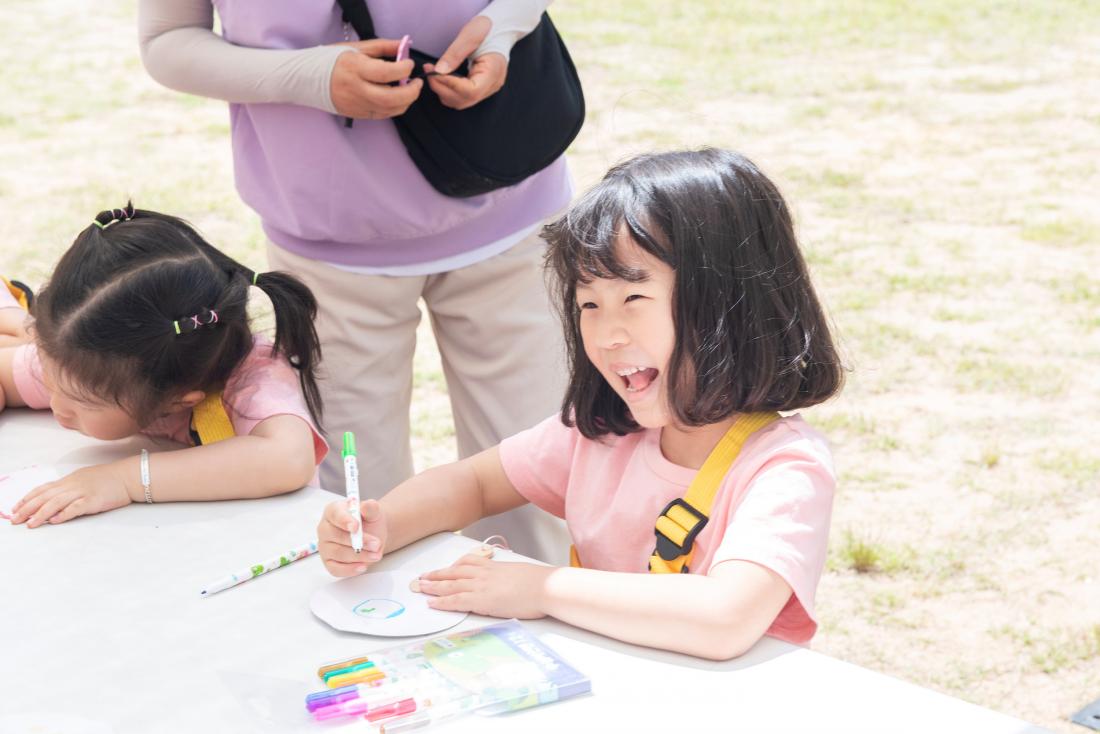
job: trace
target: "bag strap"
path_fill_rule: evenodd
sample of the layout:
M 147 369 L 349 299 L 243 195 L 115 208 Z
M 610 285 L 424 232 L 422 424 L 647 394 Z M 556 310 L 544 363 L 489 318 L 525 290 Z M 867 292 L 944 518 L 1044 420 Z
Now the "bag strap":
M 362 41 L 377 38 L 371 17 L 365 0 L 336 0 L 342 10 L 342 20 L 351 24 Z
M 714 499 L 725 477 L 747 439 L 779 418 L 778 412 L 763 412 L 742 415 L 730 428 L 714 448 L 693 480 L 684 498 L 671 501 L 658 517 L 655 524 L 656 546 L 649 563 L 650 573 L 689 573 L 688 565 L 694 552 L 694 540 L 707 524 Z
M 208 395 L 192 409 L 190 425 L 191 436 L 196 446 L 207 445 L 236 436 L 235 430 L 222 401 L 222 393 L 219 391 Z

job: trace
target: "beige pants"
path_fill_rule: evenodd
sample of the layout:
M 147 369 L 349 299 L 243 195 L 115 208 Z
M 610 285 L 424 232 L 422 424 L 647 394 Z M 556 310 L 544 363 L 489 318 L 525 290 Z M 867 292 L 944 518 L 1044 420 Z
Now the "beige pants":
M 268 242 L 269 268 L 294 273 L 312 289 L 320 305 L 317 326 L 323 352 L 321 387 L 331 450 L 321 470 L 321 485 L 342 494 L 344 484 L 339 438 L 346 429 L 356 433 L 362 497 L 379 497 L 414 473 L 410 440 L 410 410 L 416 330 L 421 317 L 418 300 L 424 298 L 438 345 L 453 412 L 459 458 L 467 457 L 543 420 L 558 411 L 566 379 L 560 326 L 549 306 L 541 266 L 543 243 L 535 234 L 501 254 L 480 263 L 437 275 L 400 277 L 354 274 L 292 253 Z M 569 541 L 563 522 L 530 505 L 471 525 L 465 534 L 479 538 L 501 533 L 518 552 L 553 563 L 567 565 Z

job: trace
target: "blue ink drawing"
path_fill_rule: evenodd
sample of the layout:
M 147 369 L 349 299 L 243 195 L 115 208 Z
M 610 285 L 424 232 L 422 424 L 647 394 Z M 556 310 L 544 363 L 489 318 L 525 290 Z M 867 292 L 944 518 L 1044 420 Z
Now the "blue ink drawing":
M 353 613 L 359 616 L 375 619 L 391 619 L 400 615 L 405 611 L 405 607 L 400 603 L 390 599 L 379 598 L 377 599 L 369 599 L 362 602 L 353 608 Z

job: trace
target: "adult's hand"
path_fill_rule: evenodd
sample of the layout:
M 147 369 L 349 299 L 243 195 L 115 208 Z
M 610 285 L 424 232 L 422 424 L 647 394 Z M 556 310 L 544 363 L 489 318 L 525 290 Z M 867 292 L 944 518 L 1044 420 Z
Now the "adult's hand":
M 385 119 L 403 114 L 419 95 L 423 84 L 420 79 L 414 79 L 404 86 L 389 86 L 393 82 L 409 78 L 413 68 L 413 62 L 407 59 L 399 62 L 385 61 L 382 57 L 395 57 L 398 49 L 399 39 L 373 39 L 343 44 L 355 49 L 354 53 L 347 52 L 339 55 L 332 73 L 330 84 L 330 94 L 337 112 L 346 117 L 365 119 Z
M 448 76 L 481 45 L 492 27 L 491 19 L 479 15 L 470 20 L 461 30 L 437 64 L 425 64 L 424 69 L 428 74 L 436 73 L 428 77 L 429 86 L 446 106 L 461 110 L 475 105 L 498 91 L 506 81 L 508 62 L 500 53 L 488 53 L 477 57 L 470 63 L 468 77 Z

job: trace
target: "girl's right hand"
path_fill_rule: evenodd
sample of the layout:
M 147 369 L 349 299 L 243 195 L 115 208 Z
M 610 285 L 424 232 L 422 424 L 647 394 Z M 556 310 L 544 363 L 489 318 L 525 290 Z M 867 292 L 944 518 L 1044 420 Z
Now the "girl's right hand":
M 366 571 L 369 564 L 382 559 L 387 533 L 386 521 L 380 504 L 377 500 L 369 499 L 360 503 L 360 520 L 363 524 L 363 551 L 356 554 L 351 545 L 351 533 L 356 526 L 356 519 L 349 515 L 346 500 L 335 501 L 327 505 L 318 527 L 319 553 L 327 570 L 334 576 L 341 577 L 356 575 Z
M 338 112 L 345 117 L 369 119 L 385 119 L 403 114 L 417 98 L 423 85 L 422 79 L 414 79 L 404 86 L 390 86 L 390 83 L 409 78 L 413 70 L 413 62 L 407 59 L 399 62 L 386 61 L 379 57 L 395 57 L 400 41 L 395 39 L 375 39 L 344 44 L 354 49 L 356 53 L 343 53 L 338 56 L 330 81 L 330 93 L 333 104 Z

